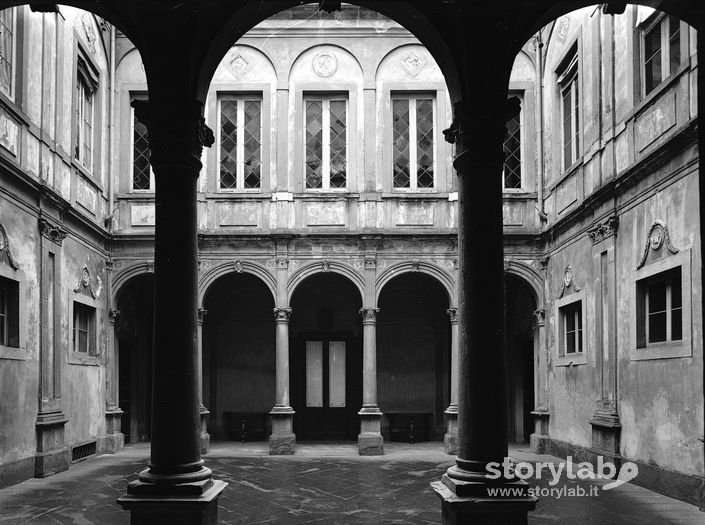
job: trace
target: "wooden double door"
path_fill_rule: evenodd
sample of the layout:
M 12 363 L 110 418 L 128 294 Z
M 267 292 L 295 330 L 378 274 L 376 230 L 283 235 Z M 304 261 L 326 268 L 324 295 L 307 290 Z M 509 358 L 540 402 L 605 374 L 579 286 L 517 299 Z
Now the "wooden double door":
M 292 360 L 292 404 L 296 412 L 294 429 L 298 440 L 355 440 L 359 431 L 359 419 L 357 415 L 362 403 L 362 355 L 360 342 L 345 334 L 307 334 L 300 337 L 294 342 Z

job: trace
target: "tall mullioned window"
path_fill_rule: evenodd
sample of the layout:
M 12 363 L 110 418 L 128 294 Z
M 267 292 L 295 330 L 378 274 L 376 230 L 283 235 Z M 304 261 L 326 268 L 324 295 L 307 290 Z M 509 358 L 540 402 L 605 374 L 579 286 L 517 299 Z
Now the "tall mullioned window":
M 78 55 L 76 87 L 75 141 L 74 158 L 80 162 L 87 169 L 92 172 L 93 154 L 93 144 L 94 122 L 95 115 L 94 106 L 95 93 L 98 85 L 98 79 L 97 75 L 83 57 Z
M 152 180 L 150 164 L 150 151 L 148 138 L 147 127 L 141 122 L 137 118 L 133 110 L 133 162 L 132 189 L 139 191 L 150 191 L 152 188 Z
M 348 167 L 347 156 L 348 145 L 347 140 L 347 100 L 339 95 L 329 95 L 325 96 L 307 96 L 304 101 L 305 109 L 305 189 L 318 189 L 325 190 L 346 188 Z
M 14 8 L 9 8 L 0 11 L 0 90 L 7 96 L 12 97 L 14 88 L 13 75 L 15 43 L 14 16 Z
M 579 89 L 578 60 L 577 48 L 576 48 L 566 66 L 560 74 L 558 80 L 560 99 L 561 130 L 562 144 L 562 167 L 565 171 L 578 160 L 580 149 L 580 119 L 579 110 L 580 106 Z
M 427 189 L 433 189 L 435 185 L 434 166 L 434 98 L 428 95 L 410 96 L 395 96 L 392 100 L 392 137 L 393 185 L 394 189 L 422 190 Z
M 246 97 L 238 98 L 224 98 L 220 100 L 219 125 L 220 177 L 219 186 L 221 190 L 256 190 L 261 188 L 262 179 L 261 164 L 262 135 L 261 131 L 262 105 L 260 98 Z
M 643 95 L 647 95 L 652 91 L 664 80 L 678 69 L 681 61 L 680 43 L 681 39 L 680 21 L 672 16 L 664 16 L 645 28 L 642 33 L 643 91 Z
M 503 172 L 503 184 L 505 190 L 518 189 L 522 189 L 522 178 L 521 139 L 521 123 L 520 114 L 509 120 L 506 125 L 506 134 L 504 142 L 504 152 L 505 158 Z

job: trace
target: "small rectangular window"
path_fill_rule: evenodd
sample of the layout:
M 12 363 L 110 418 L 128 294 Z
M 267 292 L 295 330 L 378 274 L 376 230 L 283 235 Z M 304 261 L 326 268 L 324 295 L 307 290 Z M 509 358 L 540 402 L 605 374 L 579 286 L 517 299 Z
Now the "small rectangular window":
M 652 344 L 682 340 L 683 328 L 682 280 L 680 267 L 679 267 L 636 282 L 637 284 L 637 348 L 645 348 Z
M 577 301 L 561 307 L 559 310 L 561 327 L 560 355 L 565 356 L 571 354 L 581 354 L 583 351 L 583 331 L 582 308 L 582 301 Z
M 347 100 L 338 95 L 328 96 L 307 96 L 304 101 L 305 111 L 305 189 L 319 189 L 323 190 L 340 189 L 345 189 L 347 185 L 347 172 L 348 168 L 347 157 L 348 142 L 347 135 L 348 120 L 347 115 Z
M 4 277 L 0 277 L 0 346 L 13 347 L 19 347 L 19 286 L 18 282 Z
M 14 8 L 10 8 L 0 11 L 0 90 L 9 97 L 13 97 L 14 85 L 14 61 L 15 43 Z
M 262 108 L 261 99 L 248 97 L 221 99 L 219 115 L 220 177 L 219 186 L 221 190 L 256 190 L 261 188 L 261 158 L 262 136 L 261 128 Z
M 522 166 L 521 151 L 521 119 L 519 114 L 509 120 L 506 125 L 506 133 L 504 143 L 504 155 L 505 157 L 503 171 L 503 184 L 505 190 L 514 190 L 522 188 L 522 175 L 521 170 Z
M 434 122 L 434 114 L 435 98 L 430 95 L 395 95 L 392 100 L 392 139 L 393 185 L 394 189 L 422 190 L 433 189 L 435 185 L 434 165 L 435 151 Z
M 78 302 L 74 302 L 73 315 L 73 351 L 92 356 L 96 356 L 95 317 L 95 308 L 89 306 Z
M 681 40 L 680 22 L 675 16 L 663 16 L 654 23 L 642 30 L 642 73 L 643 95 L 646 96 L 672 74 L 676 72 L 681 62 L 680 40 Z

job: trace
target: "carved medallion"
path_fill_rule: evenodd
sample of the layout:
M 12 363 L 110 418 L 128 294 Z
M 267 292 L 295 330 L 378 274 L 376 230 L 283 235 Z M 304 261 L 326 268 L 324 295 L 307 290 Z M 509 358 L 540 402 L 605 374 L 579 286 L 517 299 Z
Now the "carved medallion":
M 668 228 L 664 222 L 660 220 L 656 220 L 649 229 L 641 258 L 636 267 L 637 270 L 644 266 L 648 257 L 650 250 L 658 251 L 665 245 L 668 252 L 675 254 L 679 252 L 680 250 L 672 245 Z
M 312 63 L 314 72 L 321 77 L 329 77 L 336 72 L 338 65 L 337 59 L 334 54 L 326 53 L 320 53 L 314 57 Z
M 4 228 L 1 224 L 0 227 L 0 261 L 5 261 L 14 271 L 18 270 L 18 265 L 15 260 L 11 250 L 8 237 Z
M 91 20 L 92 15 L 88 13 L 84 13 L 82 17 L 82 23 L 86 39 L 90 52 L 95 55 L 96 51 L 96 36 L 92 21 Z
M 565 267 L 563 279 L 561 290 L 559 298 L 562 298 L 565 294 L 567 290 L 572 288 L 573 292 L 578 292 L 581 288 L 576 285 L 575 280 L 575 275 L 571 265 Z
M 322 270 L 323 272 L 327 272 L 330 271 L 330 263 L 328 260 L 324 260 L 322 263 Z
M 250 67 L 249 63 L 241 54 L 237 54 L 228 64 L 230 71 L 236 76 L 240 76 L 244 74 Z
M 233 266 L 236 273 L 242 273 L 243 271 L 243 265 L 242 261 L 238 259 L 239 260 L 235 260 Z
M 97 286 L 94 288 L 92 284 L 92 280 L 90 272 L 87 265 L 83 265 L 80 272 L 77 284 L 73 291 L 76 293 L 82 292 L 90 296 L 91 298 L 96 299 L 99 297 L 102 290 L 102 281 L 99 275 L 96 278 Z
M 416 77 L 426 64 L 425 59 L 421 56 L 414 52 L 412 52 L 405 56 L 401 61 L 402 64 L 411 76 Z

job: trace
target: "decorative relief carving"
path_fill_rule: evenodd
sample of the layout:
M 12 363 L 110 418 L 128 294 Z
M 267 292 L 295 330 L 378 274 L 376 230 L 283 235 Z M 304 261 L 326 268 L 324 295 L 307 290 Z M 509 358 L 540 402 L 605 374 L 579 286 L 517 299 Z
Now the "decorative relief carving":
M 458 308 L 456 307 L 451 307 L 446 310 L 446 313 L 449 315 L 451 324 L 455 324 L 458 323 Z
M 353 266 L 358 270 L 362 270 L 364 267 L 364 261 L 359 259 L 358 259 L 354 261 Z
M 596 409 L 601 412 L 613 414 L 617 414 L 617 409 L 615 401 L 611 399 L 604 398 L 596 400 Z
M 77 284 L 73 291 L 76 293 L 83 292 L 90 296 L 91 298 L 96 299 L 99 297 L 102 290 L 102 281 L 99 275 L 96 277 L 97 285 L 94 289 L 89 269 L 84 264 L 80 272 Z
M 62 226 L 53 224 L 44 217 L 39 217 L 39 230 L 42 236 L 55 243 L 61 245 L 67 234 L 66 230 Z
M 419 260 L 416 260 L 416 259 L 411 262 L 411 271 L 414 272 L 418 272 L 419 270 Z
M 411 76 L 416 77 L 420 71 L 424 68 L 426 64 L 426 60 L 421 56 L 414 52 L 412 52 L 405 56 L 401 61 L 402 65 L 404 66 Z
M 562 43 L 564 43 L 568 34 L 568 30 L 570 25 L 570 17 L 564 16 L 558 20 L 557 25 L 556 38 Z
M 366 257 L 364 261 L 364 268 L 367 270 L 375 270 L 377 266 L 377 262 L 375 257 Z
M 288 307 L 283 308 L 275 308 L 273 309 L 275 321 L 284 321 L 288 322 L 292 313 L 292 309 Z
M 109 259 L 105 261 L 105 268 L 107 272 L 112 272 L 114 267 L 114 263 L 112 259 Z
M 119 309 L 110 309 L 108 312 L 109 321 L 111 325 L 116 325 L 118 324 L 120 319 L 121 313 Z
M 229 62 L 228 66 L 232 73 L 236 76 L 240 76 L 244 74 L 250 67 L 249 62 L 239 53 Z
M 655 220 L 649 230 L 645 243 L 644 251 L 640 260 L 636 268 L 637 270 L 643 267 L 648 257 L 650 250 L 659 251 L 664 244 L 670 253 L 675 254 L 679 252 L 680 250 L 672 245 L 668 229 L 665 223 L 660 220 Z
M 543 308 L 539 308 L 533 312 L 533 317 L 535 322 L 537 326 L 543 326 L 545 323 L 545 309 Z
M 234 261 L 233 266 L 235 272 L 238 273 L 242 273 L 243 271 L 243 264 L 241 260 L 238 259 Z
M 328 260 L 324 260 L 323 262 L 322 260 L 322 271 L 325 272 L 329 272 L 330 270 L 330 263 Z
M 84 30 L 85 38 L 89 48 L 90 52 L 94 55 L 96 54 L 96 36 L 92 21 L 91 22 L 92 15 L 86 12 L 85 12 L 81 18 L 82 24 Z
M 155 265 L 154 261 L 147 261 L 146 264 L 148 273 L 154 273 L 155 269 Z
M 197 311 L 198 321 L 198 323 L 202 325 L 208 312 L 208 310 L 202 307 L 199 307 Z
M 380 309 L 378 308 L 361 308 L 359 312 L 362 316 L 363 324 L 368 323 L 372 323 L 376 322 L 376 316 Z
M 279 269 L 287 269 L 289 265 L 289 262 L 288 258 L 277 258 L 276 261 L 276 267 Z
M 336 56 L 330 53 L 320 53 L 314 57 L 312 63 L 313 69 L 316 74 L 321 77 L 330 77 L 337 71 L 338 63 Z
M 559 298 L 563 298 L 567 290 L 572 289 L 573 292 L 578 292 L 581 288 L 576 285 L 575 280 L 574 270 L 573 272 L 572 266 L 568 265 L 564 271 L 562 286 Z
M 550 255 L 546 255 L 538 259 L 538 262 L 542 270 L 546 270 L 549 262 L 550 260 Z
M 5 261 L 13 270 L 17 271 L 19 267 L 12 253 L 10 246 L 9 239 L 5 230 L 1 224 L 0 227 L 0 261 Z
M 615 216 L 611 216 L 601 223 L 597 223 L 588 229 L 588 234 L 594 245 L 599 243 L 608 238 L 616 235 L 619 223 L 619 219 Z

